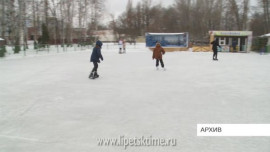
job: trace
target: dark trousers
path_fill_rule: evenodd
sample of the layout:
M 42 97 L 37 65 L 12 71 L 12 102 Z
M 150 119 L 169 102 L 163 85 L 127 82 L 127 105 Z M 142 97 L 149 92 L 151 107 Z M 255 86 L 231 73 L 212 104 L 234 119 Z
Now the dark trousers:
M 93 71 L 97 72 L 98 67 L 98 63 L 97 62 L 93 62 L 94 66 L 94 69 L 93 67 L 92 72 L 95 72 Z
M 156 67 L 160 66 L 159 65 L 159 61 L 161 64 L 162 68 L 164 68 L 164 64 L 162 59 L 156 59 Z
M 214 61 L 216 58 L 217 60 L 217 56 L 218 52 L 216 51 L 214 51 L 213 56 Z

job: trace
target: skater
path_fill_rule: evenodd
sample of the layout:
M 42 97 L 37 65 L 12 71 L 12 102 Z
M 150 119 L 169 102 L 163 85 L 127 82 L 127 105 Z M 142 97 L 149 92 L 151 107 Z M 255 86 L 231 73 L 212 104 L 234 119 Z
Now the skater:
M 162 56 L 163 54 L 164 56 L 165 52 L 163 48 L 162 48 L 160 43 L 158 42 L 157 41 L 156 46 L 153 51 L 153 57 L 152 55 L 153 60 L 156 59 L 156 67 L 158 71 L 159 69 L 159 62 L 161 63 L 161 67 L 165 70 L 163 61 Z
M 103 57 L 101 53 L 101 49 L 103 44 L 102 43 L 102 42 L 98 40 L 96 43 L 96 45 L 93 49 L 90 60 L 90 62 L 93 62 L 94 68 L 92 70 L 91 75 L 90 73 L 89 78 L 94 79 L 99 77 L 98 73 L 97 72 L 98 67 L 98 63 L 100 63 L 100 59 L 99 61 L 100 58 L 103 62 Z
M 217 59 L 218 49 L 217 47 L 220 47 L 219 42 L 217 37 L 215 40 L 211 42 L 212 46 L 213 54 L 213 60 L 217 60 L 215 61 L 219 60 Z
M 118 43 L 119 47 L 119 54 L 123 54 L 122 53 L 123 42 L 121 38 Z

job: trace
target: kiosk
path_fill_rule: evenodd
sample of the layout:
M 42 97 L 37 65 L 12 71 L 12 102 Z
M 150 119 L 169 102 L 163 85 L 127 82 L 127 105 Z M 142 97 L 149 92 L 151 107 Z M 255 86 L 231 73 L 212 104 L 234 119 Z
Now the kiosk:
M 265 37 L 269 40 L 268 41 L 266 45 L 266 52 L 270 52 L 270 33 L 264 35 L 261 37 Z
M 188 33 L 146 33 L 146 47 L 149 47 L 152 51 L 155 47 L 157 42 L 161 43 L 161 45 L 164 49 L 166 52 L 175 51 L 187 51 L 188 49 L 189 41 L 189 37 Z
M 219 44 L 221 47 L 220 52 L 248 52 L 251 50 L 252 38 L 252 32 L 250 31 L 209 31 L 210 39 L 210 44 L 214 39 L 218 38 L 219 42 Z

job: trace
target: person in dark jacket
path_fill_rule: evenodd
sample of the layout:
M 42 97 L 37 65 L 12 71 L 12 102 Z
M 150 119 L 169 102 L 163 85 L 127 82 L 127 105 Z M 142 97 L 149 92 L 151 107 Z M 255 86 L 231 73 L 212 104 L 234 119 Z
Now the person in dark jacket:
M 90 75 L 89 78 L 95 78 L 99 77 L 98 73 L 97 72 L 98 67 L 98 63 L 100 63 L 100 58 L 103 62 L 103 57 L 101 53 L 101 49 L 103 44 L 102 43 L 102 42 L 98 40 L 96 43 L 96 45 L 93 49 L 90 60 L 91 63 L 92 61 L 94 66 Z
M 159 67 L 158 69 L 159 65 L 159 61 L 160 62 L 163 69 L 165 70 L 163 61 L 162 56 L 163 54 L 164 56 L 165 52 L 163 48 L 162 48 L 160 43 L 158 42 L 157 41 L 156 46 L 153 51 L 153 55 L 152 58 L 153 60 L 156 59 L 156 67 L 158 71 Z
M 218 52 L 218 48 L 216 47 L 220 47 L 219 42 L 217 37 L 215 40 L 211 42 L 212 46 L 213 54 L 213 60 L 218 60 L 217 57 Z

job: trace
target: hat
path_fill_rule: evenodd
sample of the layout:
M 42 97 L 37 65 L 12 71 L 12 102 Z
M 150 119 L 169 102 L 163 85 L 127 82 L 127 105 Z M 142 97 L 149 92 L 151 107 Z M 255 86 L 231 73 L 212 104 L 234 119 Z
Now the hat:
M 103 44 L 99 39 L 96 43 L 97 46 L 102 47 Z

